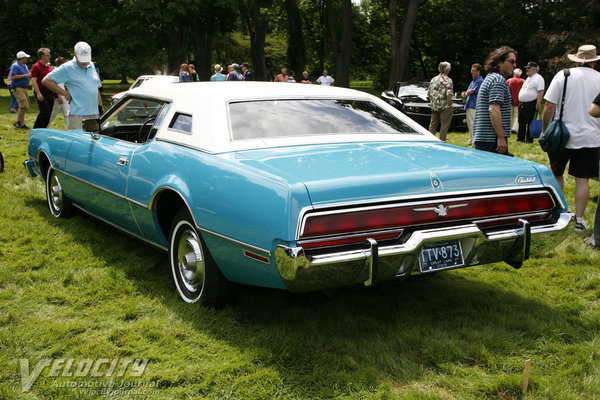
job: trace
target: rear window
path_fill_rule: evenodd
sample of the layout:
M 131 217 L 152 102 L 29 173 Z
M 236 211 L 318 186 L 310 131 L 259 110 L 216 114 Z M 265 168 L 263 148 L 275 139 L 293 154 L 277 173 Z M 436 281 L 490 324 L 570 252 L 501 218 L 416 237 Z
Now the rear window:
M 233 140 L 237 140 L 294 136 L 365 133 L 378 134 L 420 134 L 404 122 L 372 102 L 352 100 L 311 99 L 309 100 L 275 100 L 240 102 L 229 103 L 229 113 Z

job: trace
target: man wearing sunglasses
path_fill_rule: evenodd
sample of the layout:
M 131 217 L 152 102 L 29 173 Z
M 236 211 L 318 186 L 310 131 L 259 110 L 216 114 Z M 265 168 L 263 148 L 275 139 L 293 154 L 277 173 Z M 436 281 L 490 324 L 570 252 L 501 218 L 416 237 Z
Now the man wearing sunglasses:
M 506 82 L 506 78 L 511 76 L 516 65 L 516 51 L 508 46 L 503 46 L 489 54 L 485 63 L 485 69 L 488 74 L 481 85 L 477 100 L 474 127 L 474 144 L 476 149 L 500 154 L 511 155 L 508 151 L 507 139 L 510 135 L 511 109 L 511 97 L 509 88 Z

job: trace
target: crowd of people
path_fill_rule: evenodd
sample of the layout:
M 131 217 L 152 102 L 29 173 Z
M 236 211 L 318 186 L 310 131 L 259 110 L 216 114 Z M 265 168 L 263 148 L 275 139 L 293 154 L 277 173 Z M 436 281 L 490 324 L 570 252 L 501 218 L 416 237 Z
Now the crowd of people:
M 241 65 L 236 63 L 229 65 L 225 74 L 223 67 L 219 64 L 214 65 L 214 73 L 209 80 L 214 81 L 253 81 L 253 76 L 248 62 L 243 62 Z M 193 64 L 184 64 L 180 65 L 179 76 L 179 82 L 192 82 L 200 80 Z M 303 71 L 301 79 L 299 83 L 310 84 L 315 83 L 324 86 L 330 86 L 334 85 L 335 81 L 332 77 L 328 75 L 328 71 L 325 69 L 322 75 L 314 82 L 310 79 L 308 71 Z M 295 72 L 284 67 L 278 75 L 274 78 L 274 82 L 294 83 L 298 83 L 295 76 Z
M 19 51 L 16 56 L 17 60 L 10 67 L 8 84 L 11 95 L 10 112 L 17 113 L 17 119 L 13 125 L 18 129 L 30 129 L 25 123 L 24 116 L 29 107 L 29 86 L 31 82 L 34 97 L 38 105 L 39 111 L 34 124 L 34 128 L 47 128 L 61 110 L 68 129 L 80 129 L 83 120 L 89 118 L 96 118 L 103 113 L 101 94 L 101 82 L 95 66 L 91 59 L 91 47 L 85 42 L 78 42 L 74 47 L 74 58 L 68 62 L 64 57 L 57 57 L 55 61 L 56 67 L 51 66 L 51 51 L 47 48 L 40 48 L 37 53 L 38 60 L 29 70 L 27 63 L 31 56 L 23 51 Z
M 477 149 L 511 156 L 508 147 L 511 132 L 517 134 L 516 141 L 533 143 L 535 134 L 531 131 L 532 121 L 539 118 L 543 99 L 546 103 L 542 115 L 541 137 L 554 118 L 559 105 L 563 106 L 562 119 L 571 137 L 563 151 L 548 153 L 550 168 L 560 187 L 564 188 L 564 174 L 568 163 L 568 174 L 575 178 L 575 231 L 584 231 L 586 227 L 583 217 L 589 198 L 589 179 L 600 176 L 600 73 L 596 69 L 596 63 L 600 58 L 594 45 L 581 45 L 576 54 L 569 54 L 568 58 L 573 64 L 572 68 L 560 71 L 554 76 L 546 92 L 544 79 L 539 73 L 539 65 L 531 60 L 525 65 L 526 79 L 521 78 L 522 71 L 517 68 L 517 51 L 507 46 L 500 47 L 489 54 L 484 65 L 487 76 L 481 77 L 482 67 L 478 62 L 471 66 L 472 81 L 467 89 L 461 94 L 465 101 L 466 118 L 469 131 L 469 145 Z M 453 83 L 449 75 L 451 64 L 444 61 L 438 65 L 439 74 L 431 80 L 428 90 L 431 112 L 429 131 L 434 134 L 439 130 L 441 140 L 445 141 L 452 116 Z M 600 249 L 600 201 L 596 210 L 593 235 L 585 242 Z

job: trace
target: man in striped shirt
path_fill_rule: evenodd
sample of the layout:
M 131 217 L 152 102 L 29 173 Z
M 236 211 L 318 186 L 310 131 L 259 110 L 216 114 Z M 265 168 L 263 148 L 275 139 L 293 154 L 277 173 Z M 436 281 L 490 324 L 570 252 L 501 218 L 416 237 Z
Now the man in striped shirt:
M 503 46 L 493 51 L 487 58 L 485 64 L 485 69 L 488 74 L 481 85 L 477 100 L 474 128 L 474 142 L 475 149 L 509 155 L 507 139 L 510 135 L 511 101 L 510 91 L 505 78 L 511 76 L 516 65 L 516 51 L 508 46 Z

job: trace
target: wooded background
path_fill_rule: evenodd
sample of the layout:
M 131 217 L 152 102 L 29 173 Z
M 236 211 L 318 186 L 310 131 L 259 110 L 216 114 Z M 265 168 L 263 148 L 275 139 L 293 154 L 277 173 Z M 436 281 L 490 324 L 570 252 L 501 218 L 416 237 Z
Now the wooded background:
M 541 67 L 540 73 L 548 79 L 568 62 L 565 55 L 576 52 L 578 46 L 587 43 L 597 45 L 600 37 L 600 0 L 362 0 L 359 4 L 350 0 L 146 0 L 97 0 L 93 1 L 57 0 L 42 2 L 36 0 L 0 1 L 0 64 L 5 71 L 14 60 L 17 51 L 23 50 L 32 55 L 30 65 L 37 60 L 36 50 L 40 47 L 50 47 L 53 58 L 60 55 L 71 58 L 74 44 L 82 39 L 91 45 L 103 79 L 124 79 L 150 73 L 174 74 L 182 62 L 193 62 L 202 81 L 210 78 L 213 65 L 249 62 L 256 80 L 270 80 L 284 67 L 296 71 L 297 77 L 306 69 L 313 79 L 321 75 L 323 68 L 327 68 L 339 86 L 348 86 L 351 80 L 369 80 L 376 89 L 388 88 L 397 80 L 428 80 L 437 73 L 439 61 L 449 61 L 453 68 L 451 74 L 457 91 L 470 82 L 469 66 L 475 62 L 483 63 L 488 52 L 501 45 L 508 45 L 518 50 L 518 66 L 535 59 Z

